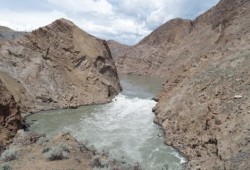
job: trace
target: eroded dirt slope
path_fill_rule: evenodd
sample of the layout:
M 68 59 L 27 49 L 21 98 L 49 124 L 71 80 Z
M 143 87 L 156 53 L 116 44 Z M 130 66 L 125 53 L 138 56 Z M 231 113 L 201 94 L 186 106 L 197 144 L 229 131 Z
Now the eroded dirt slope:
M 28 111 L 35 112 L 41 110 L 45 110 L 57 108 L 77 107 L 81 105 L 105 103 L 111 101 L 112 98 L 119 93 L 120 89 L 119 80 L 113 60 L 106 41 L 99 39 L 88 34 L 80 29 L 71 22 L 64 19 L 60 19 L 47 26 L 38 29 L 18 40 L 5 42 L 0 45 L 0 70 L 12 77 L 22 85 L 25 90 L 26 99 L 33 103 L 27 106 Z

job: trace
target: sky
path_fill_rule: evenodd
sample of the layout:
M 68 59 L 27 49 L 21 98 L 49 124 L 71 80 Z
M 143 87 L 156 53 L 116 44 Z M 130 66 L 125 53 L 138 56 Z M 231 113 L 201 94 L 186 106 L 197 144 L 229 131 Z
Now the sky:
M 108 40 L 112 39 L 121 43 L 132 45 L 136 44 L 143 38 L 155 29 L 169 20 L 175 18 L 195 19 L 199 15 L 206 11 L 213 6 L 217 4 L 220 0 L 0 0 L 0 25 L 9 27 L 15 30 L 22 31 L 30 31 L 49 24 L 57 19 L 64 18 L 70 20 L 85 31 L 97 37 Z

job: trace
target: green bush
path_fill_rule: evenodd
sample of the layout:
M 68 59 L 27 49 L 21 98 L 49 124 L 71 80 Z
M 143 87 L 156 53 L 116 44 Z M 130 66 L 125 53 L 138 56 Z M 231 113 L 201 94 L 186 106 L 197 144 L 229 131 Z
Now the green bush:
M 70 151 L 70 147 L 68 145 L 64 144 L 60 144 L 55 146 L 49 147 L 45 147 L 42 152 L 43 152 L 43 157 L 48 160 L 51 161 L 57 160 L 68 159 L 68 155 Z
M 49 140 L 47 137 L 43 136 L 39 138 L 37 142 L 37 144 L 42 145 L 50 141 Z
M 17 149 L 13 147 L 14 148 L 11 148 L 7 150 L 4 151 L 1 156 L 1 159 L 6 162 L 14 160 L 18 158 L 18 153 Z
M 92 167 L 104 168 L 108 168 L 109 166 L 109 159 L 108 161 L 107 157 L 103 157 L 102 155 L 96 155 L 92 158 L 91 163 Z
M 140 164 L 139 163 L 131 164 L 126 163 L 126 161 L 124 160 L 119 160 L 119 161 L 115 159 L 111 160 L 110 160 L 106 157 L 102 155 L 96 155 L 92 158 L 91 162 L 91 166 L 92 166 L 94 170 L 100 169 L 101 170 L 107 170 L 105 169 L 114 170 L 142 170 L 142 168 Z
M 42 151 L 42 153 L 49 152 L 47 151 L 51 150 L 51 147 L 45 146 Z
M 92 167 L 100 167 L 101 165 L 100 160 L 100 156 L 99 155 L 96 155 L 92 158 L 91 163 Z
M 4 165 L 0 165 L 0 170 L 11 170 L 11 166 L 7 164 L 2 164 Z

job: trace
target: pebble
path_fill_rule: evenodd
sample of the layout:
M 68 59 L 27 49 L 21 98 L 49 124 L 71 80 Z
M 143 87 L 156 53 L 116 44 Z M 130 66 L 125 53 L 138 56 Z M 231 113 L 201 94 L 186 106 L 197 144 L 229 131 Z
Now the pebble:
M 234 99 L 240 99 L 244 96 L 240 95 L 236 95 L 235 94 Z

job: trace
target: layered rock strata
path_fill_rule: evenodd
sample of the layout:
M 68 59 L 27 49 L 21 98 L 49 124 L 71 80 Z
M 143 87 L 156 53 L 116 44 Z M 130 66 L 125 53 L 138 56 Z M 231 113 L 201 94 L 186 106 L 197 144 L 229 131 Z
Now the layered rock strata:
M 250 169 L 249 158 L 250 158 L 249 131 L 249 123 L 250 119 L 249 108 L 249 96 L 250 44 L 250 1 L 246 0 L 221 0 L 216 6 L 198 17 L 194 21 L 179 19 L 172 20 L 160 27 L 136 45 L 132 47 L 125 53 L 121 53 L 116 62 L 119 72 L 127 74 L 138 74 L 163 77 L 166 81 L 162 91 L 158 98 L 159 102 L 154 109 L 156 116 L 155 122 L 159 124 L 163 127 L 165 134 L 165 143 L 176 148 L 187 157 L 187 169 L 205 169 L 209 170 L 214 169 Z
M 18 129 L 22 128 L 22 119 L 19 107 L 13 96 L 11 92 L 7 90 L 2 81 L 0 79 L 0 155 L 4 149 L 5 149 L 6 145 L 10 143 L 13 140 L 11 140 L 14 136 Z
M 21 102 L 31 103 L 26 106 L 27 111 L 35 112 L 41 110 L 60 108 L 76 107 L 82 105 L 97 104 L 109 102 L 113 97 L 119 93 L 121 89 L 118 76 L 116 70 L 111 54 L 106 41 L 99 39 L 88 34 L 80 29 L 71 22 L 64 19 L 60 19 L 45 27 L 40 28 L 26 35 L 22 38 L 14 41 L 10 41 L 0 44 L 0 71 L 10 76 L 23 86 L 25 96 Z

